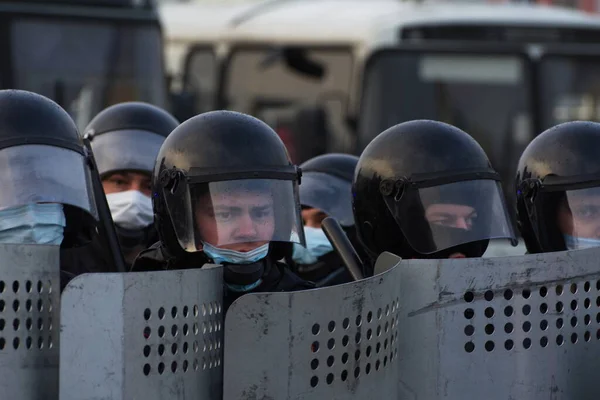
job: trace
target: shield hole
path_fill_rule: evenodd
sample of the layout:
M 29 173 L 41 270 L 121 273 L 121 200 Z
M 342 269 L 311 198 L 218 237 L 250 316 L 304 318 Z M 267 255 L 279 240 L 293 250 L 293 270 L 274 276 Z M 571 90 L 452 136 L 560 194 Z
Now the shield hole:
M 359 332 L 357 332 L 355 336 L 355 343 L 358 344 L 361 342 L 361 333 Z
M 376 371 L 378 371 L 380 367 L 380 362 L 381 361 L 377 360 L 375 366 Z
M 514 346 L 514 342 L 511 340 L 506 340 L 504 346 L 505 344 L 505 349 L 508 350 L 512 350 Z
M 183 309 L 183 317 L 186 318 L 187 318 L 189 314 L 189 310 L 188 306 L 184 306 Z
M 149 345 L 145 345 L 147 346 L 144 346 L 143 353 L 145 357 L 149 357 L 151 350 L 151 349 Z
M 511 300 L 513 296 L 513 291 L 509 289 L 508 289 L 504 291 L 504 298 L 507 300 Z
M 356 318 L 355 323 L 356 321 L 356 326 L 359 327 L 362 325 L 362 318 L 359 314 Z
M 160 362 L 158 366 L 158 370 L 159 374 L 161 374 L 162 375 L 164 371 L 165 367 L 164 363 Z
M 29 280 L 27 280 L 26 283 L 26 291 L 27 293 L 31 293 L 32 291 L 32 286 L 33 286 L 31 281 Z
M 343 353 L 342 358 L 342 363 L 345 364 L 348 362 L 349 355 L 347 354 L 349 353 Z
M 371 370 L 371 365 L 369 362 L 366 366 L 365 371 L 367 375 L 369 375 Z
M 382 310 L 380 307 L 377 312 L 377 318 L 380 320 L 382 317 Z
M 366 356 L 369 357 L 370 357 L 370 356 L 372 352 L 372 347 L 370 346 L 368 346 L 366 350 Z
M 589 281 L 586 281 L 584 284 L 584 290 L 585 292 L 589 292 L 591 288 L 591 285 Z
M 314 324 L 312 327 L 312 334 L 314 335 L 318 335 L 320 331 L 320 327 L 319 324 Z
M 163 326 L 159 326 L 158 333 L 159 337 L 162 338 L 165 336 L 165 327 Z
M 27 337 L 26 340 L 26 347 L 27 349 L 31 349 L 32 347 L 32 342 L 33 342 L 31 337 Z
M 184 342 L 183 347 L 183 353 L 186 354 L 188 353 L 189 347 L 188 342 Z
M 487 307 L 489 308 L 486 308 L 484 313 L 487 318 L 492 318 L 494 315 L 494 309 L 491 307 Z
M 311 368 L 312 370 L 316 370 L 318 368 L 319 364 L 319 363 L 318 359 L 313 359 L 311 362 Z
M 387 350 L 388 344 L 388 339 L 386 338 L 384 342 L 384 349 Z
M 475 347 L 474 343 L 472 342 L 467 342 L 465 345 L 465 351 L 469 353 L 472 353 L 474 351 Z
M 172 318 L 176 318 L 178 314 L 178 310 L 177 307 L 173 306 L 171 312 Z
M 494 293 L 493 292 L 488 290 L 488 291 L 485 292 L 484 297 L 486 301 L 492 301 L 494 297 Z
M 29 332 L 31 330 L 33 326 L 33 322 L 31 318 L 27 318 L 26 323 L 26 328 Z M 3 321 L 4 320 L 0 321 L 0 330 L 2 330 L 3 326 Z
M 360 367 L 356 367 L 354 371 L 354 377 L 357 378 L 360 376 Z
M 474 300 L 474 293 L 469 291 L 465 293 L 464 298 L 465 302 L 470 303 Z
M 193 363 L 193 368 L 196 372 L 199 368 L 199 363 L 197 359 L 195 359 Z
M 0 337 L 0 350 L 3 350 L 5 348 L 6 342 L 4 338 Z
M 343 370 L 341 374 L 341 380 L 345 382 L 347 380 L 348 374 L 347 370 Z
M 314 353 L 318 352 L 320 346 L 318 341 L 314 341 L 311 346 L 311 351 Z
M 489 352 L 493 351 L 495 346 L 494 342 L 492 341 L 487 341 L 485 344 L 485 349 Z
M 318 377 L 314 376 L 313 376 L 310 381 L 311 388 L 312 386 L 313 388 L 317 387 L 318 383 Z
M 172 325 L 171 332 L 173 337 L 176 337 L 178 334 L 178 329 L 177 325 Z
M 18 281 L 14 281 L 12 286 L 13 290 L 14 293 L 18 293 L 19 289 L 19 285 L 20 286 Z M 39 282 L 39 285 L 41 285 L 41 282 Z
M 577 321 L 578 323 L 577 317 L 573 316 L 571 319 L 571 325 L 572 327 L 576 327 L 577 325 Z
M 523 341 L 523 346 L 525 349 L 529 349 L 531 346 L 531 339 L 527 338 L 526 337 Z
M 589 309 L 591 305 L 591 302 L 589 298 L 586 298 L 584 301 L 584 307 L 587 309 Z
M 562 318 L 558 318 L 556 322 L 556 325 L 558 329 L 561 329 L 563 327 L 564 323 Z
M 548 344 L 548 338 L 545 336 L 543 336 L 540 340 L 540 345 L 545 348 Z
M 475 329 L 473 325 L 467 325 L 464 330 L 466 336 L 471 336 L 475 333 L 474 332 Z
M 546 297 L 548 292 L 548 289 L 544 286 L 542 286 L 539 290 L 540 296 L 542 297 Z
M 176 361 L 173 361 L 171 365 L 171 369 L 173 373 L 176 373 L 177 369 L 178 366 Z
M 370 310 L 367 315 L 367 322 L 370 323 L 372 322 L 373 314 Z
M 548 329 L 548 325 L 549 325 L 547 320 L 542 320 L 540 323 L 540 328 L 543 332 L 544 331 Z
M 576 310 L 578 309 L 578 304 L 577 300 L 572 300 L 571 303 L 571 310 L 575 311 Z
M 561 285 L 557 285 L 555 291 L 556 289 L 556 295 L 558 295 L 558 296 L 562 295 L 563 291 L 563 286 Z
M 542 314 L 546 314 L 548 310 L 548 305 L 546 303 L 542 303 L 540 306 L 540 313 Z
M 556 339 L 556 342 L 558 346 L 559 346 L 563 345 L 564 341 L 564 339 L 562 335 L 558 335 Z
M 564 308 L 564 306 L 562 302 L 557 302 L 556 305 L 556 311 L 558 312 L 562 312 Z
M 40 318 L 38 320 L 38 330 L 43 331 L 43 320 L 44 319 Z
M 158 311 L 158 316 L 160 320 L 164 319 L 165 315 L 165 309 L 162 307 L 160 307 Z
M 523 315 L 528 316 L 531 312 L 531 306 L 529 305 L 524 305 L 522 309 L 523 313 Z
M 151 310 L 148 308 L 147 307 L 144 311 L 144 318 L 147 322 L 151 317 Z
M 386 322 L 385 327 L 385 332 L 386 334 L 389 330 L 389 324 L 390 323 Z
M 53 345 L 52 336 L 48 336 L 48 347 L 49 349 L 53 348 Z
M 39 337 L 38 340 L 38 349 L 42 350 L 44 346 L 44 342 L 42 337 Z
M 360 350 L 356 350 L 355 355 L 355 359 L 356 361 L 360 360 L 361 353 Z
M 335 362 L 334 356 L 329 356 L 327 360 L 327 363 L 328 367 L 332 367 L 334 364 L 334 360 Z
M 146 339 L 150 338 L 151 334 L 151 328 L 149 327 L 145 327 L 143 332 L 144 336 Z
M 328 329 L 330 333 L 334 332 L 335 330 L 335 325 L 336 327 L 335 321 L 330 321 L 328 325 Z
M 161 343 L 158 347 L 158 352 L 159 356 L 163 356 L 165 351 L 165 346 L 162 344 Z
M 350 324 L 349 318 L 345 318 L 343 321 L 343 329 L 347 329 L 349 328 L 349 324 Z
M 326 380 L 327 384 L 332 384 L 332 383 L 334 379 L 334 375 L 331 373 L 330 372 L 327 376 Z
M 370 340 L 372 337 L 372 329 L 368 329 L 367 334 L 367 340 Z
M 20 320 L 17 318 L 16 317 L 13 321 L 13 328 L 15 331 L 19 331 L 18 330 L 20 326 Z
M 494 329 L 495 329 L 493 324 L 489 324 L 485 326 L 485 331 L 487 335 L 492 335 L 494 333 Z
M 336 339 L 332 338 L 328 340 L 328 342 L 327 346 L 329 350 L 330 350 L 334 349 L 335 345 L 335 340 Z
M 591 321 L 591 316 L 588 314 L 587 313 L 584 317 L 584 321 L 585 325 L 590 325 Z
M 382 332 L 381 326 L 380 324 L 377 328 L 377 335 L 378 337 L 381 336 L 381 330 Z
M 348 344 L 349 342 L 349 338 L 346 334 L 342 339 L 342 344 L 345 348 Z
M 148 376 L 150 374 L 151 368 L 149 364 L 145 364 L 143 368 L 143 372 L 145 376 Z
M 177 343 L 173 343 L 171 349 L 172 354 L 175 355 L 176 355 L 178 351 L 178 347 Z
M 42 299 L 39 299 L 37 303 L 37 308 L 39 312 L 42 312 L 43 310 L 43 303 Z
M 578 340 L 578 336 L 577 333 L 572 333 L 571 338 L 571 340 L 572 344 L 576 344 Z
M 189 329 L 188 324 L 184 324 L 183 327 L 183 332 L 184 336 L 188 336 L 189 334 Z
M 588 342 L 591 340 L 591 335 L 589 331 L 586 331 L 584 335 L 584 339 L 587 343 Z
M 376 353 L 379 354 L 381 348 L 381 344 L 379 341 L 376 346 Z
M 524 332 L 528 333 L 531 329 L 531 323 L 529 321 L 525 321 L 522 326 Z
M 199 328 L 198 323 L 194 323 L 193 325 L 193 329 L 194 335 L 198 335 L 199 331 Z
M 15 337 L 13 341 L 13 346 L 15 350 L 19 348 L 20 342 L 19 338 L 17 337 Z
M 570 287 L 570 290 L 572 294 L 576 294 L 578 290 L 577 284 L 576 283 L 572 283 Z
M 384 364 L 383 362 L 385 368 L 386 364 L 387 366 L 387 361 L 388 359 L 387 354 L 384 358 Z
M 386 307 L 385 314 L 385 315 L 387 318 L 390 314 L 390 308 L 388 304 Z
M 4 281 L 0 281 L 0 293 L 4 293 L 5 289 L 5 285 L 6 286 Z

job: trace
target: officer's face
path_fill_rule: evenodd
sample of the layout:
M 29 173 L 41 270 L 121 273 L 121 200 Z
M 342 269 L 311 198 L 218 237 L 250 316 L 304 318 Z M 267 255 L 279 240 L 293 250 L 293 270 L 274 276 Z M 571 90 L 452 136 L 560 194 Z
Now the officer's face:
M 568 200 L 562 201 L 558 209 L 558 225 L 562 233 L 576 237 L 595 239 L 600 239 L 600 195 L 596 194 L 576 194 L 576 192 L 570 192 Z
M 327 219 L 327 214 L 319 209 L 315 208 L 303 208 L 301 212 L 302 219 L 305 226 L 316 228 L 321 228 L 322 222 L 326 217 Z
M 260 192 L 234 192 L 215 193 L 199 199 L 196 211 L 196 221 L 202 240 L 214 246 L 244 252 L 252 250 L 269 242 L 273 237 L 275 229 L 275 219 L 273 205 L 273 199 L 270 193 Z
M 150 174 L 130 171 L 118 171 L 107 176 L 102 179 L 102 182 L 105 194 L 108 194 L 133 190 L 139 191 L 149 197 L 151 196 L 151 179 Z
M 452 204 L 433 204 L 426 208 L 426 219 L 431 224 L 460 229 L 468 230 L 472 229 L 474 220 L 477 216 L 476 210 L 472 207 L 464 205 Z

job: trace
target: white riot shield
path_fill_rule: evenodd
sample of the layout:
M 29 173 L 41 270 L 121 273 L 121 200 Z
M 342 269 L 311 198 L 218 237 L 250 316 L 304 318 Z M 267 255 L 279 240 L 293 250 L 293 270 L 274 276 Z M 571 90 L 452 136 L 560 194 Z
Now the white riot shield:
M 374 277 L 342 285 L 298 292 L 250 294 L 240 297 L 228 310 L 225 326 L 224 400 L 251 399 L 397 399 L 398 378 L 397 357 L 400 269 L 396 267 Z
M 0 399 L 28 400 L 57 399 L 58 395 L 59 330 L 60 268 L 60 246 L 32 245 L 14 245 L 0 244 Z
M 565 399 L 574 400 L 598 399 L 598 379 L 600 368 L 600 248 L 588 250 L 488 259 L 434 260 L 406 260 L 401 262 L 400 318 L 399 363 L 402 392 L 401 399 L 456 400 L 472 399 L 501 400 Z
M 222 399 L 222 327 L 223 321 L 222 298 L 223 294 L 222 267 L 204 265 L 203 269 L 115 274 L 86 274 L 78 277 L 69 283 L 62 296 L 60 395 L 60 400 L 90 400 L 95 399 L 127 400 L 136 399 L 153 400 Z

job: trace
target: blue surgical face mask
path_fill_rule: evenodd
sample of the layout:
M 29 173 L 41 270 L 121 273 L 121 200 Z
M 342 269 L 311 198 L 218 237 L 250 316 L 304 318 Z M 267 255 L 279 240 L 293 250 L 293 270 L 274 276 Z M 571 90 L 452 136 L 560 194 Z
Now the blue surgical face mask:
M 266 257 L 269 250 L 269 242 L 252 250 L 247 252 L 241 252 L 233 250 L 225 249 L 213 246 L 203 241 L 203 252 L 210 257 L 214 263 L 219 264 L 227 263 L 232 264 L 252 264 Z
M 38 204 L 38 202 L 21 206 L 0 210 L 0 243 L 13 244 L 37 244 L 60 245 L 63 239 L 66 222 L 62 204 L 50 203 Z
M 232 291 L 240 293 L 248 292 L 259 286 L 262 282 L 262 279 L 260 279 L 254 283 L 247 285 L 238 285 L 226 283 L 227 288 L 228 288 Z
M 305 226 L 304 230 L 307 248 L 295 243 L 292 258 L 298 264 L 308 265 L 317 262 L 318 258 L 334 250 L 327 237 L 322 229 Z
M 572 250 L 585 249 L 597 247 L 600 247 L 600 240 L 596 239 L 577 237 L 565 234 L 564 233 L 564 238 L 567 249 Z

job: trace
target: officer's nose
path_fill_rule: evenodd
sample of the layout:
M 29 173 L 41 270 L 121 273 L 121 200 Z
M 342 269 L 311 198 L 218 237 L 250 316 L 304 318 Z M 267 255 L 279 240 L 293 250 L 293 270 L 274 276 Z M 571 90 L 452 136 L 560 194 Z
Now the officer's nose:
M 238 220 L 237 232 L 237 236 L 254 238 L 256 235 L 256 227 L 254 222 L 252 218 L 249 213 L 244 213 Z
M 463 229 L 467 230 L 469 229 L 469 225 L 467 219 L 465 218 L 457 218 L 455 221 L 455 228 Z

